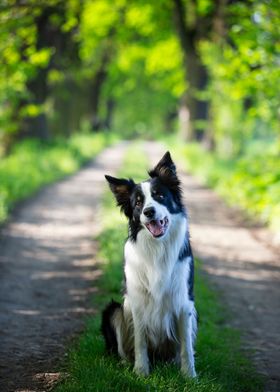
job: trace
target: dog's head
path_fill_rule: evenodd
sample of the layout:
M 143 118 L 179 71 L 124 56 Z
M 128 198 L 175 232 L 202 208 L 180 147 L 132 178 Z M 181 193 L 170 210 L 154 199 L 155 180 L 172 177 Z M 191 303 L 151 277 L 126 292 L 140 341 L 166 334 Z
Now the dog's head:
M 137 185 L 132 179 L 119 179 L 107 175 L 105 176 L 116 199 L 118 204 L 129 220 L 130 227 L 136 235 L 141 229 L 145 229 L 155 239 L 163 238 L 167 234 L 171 224 L 171 219 L 173 214 L 184 213 L 180 186 L 180 182 L 177 176 L 175 165 L 172 160 L 169 152 L 166 152 L 159 162 L 149 173 L 150 179 Z

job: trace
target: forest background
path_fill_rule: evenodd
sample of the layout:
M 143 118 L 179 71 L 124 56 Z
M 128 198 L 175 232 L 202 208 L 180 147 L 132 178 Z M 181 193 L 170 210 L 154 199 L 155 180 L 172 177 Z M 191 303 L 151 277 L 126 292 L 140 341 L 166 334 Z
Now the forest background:
M 144 0 L 2 0 L 0 8 L 0 220 L 4 221 L 15 202 L 31 193 L 41 185 L 77 168 L 116 135 L 120 138 L 164 138 L 178 144 L 190 170 L 203 177 L 204 181 L 217 189 L 228 201 L 241 207 L 250 215 L 280 230 L 280 105 L 280 9 L 278 0 L 159 0 L 155 2 Z

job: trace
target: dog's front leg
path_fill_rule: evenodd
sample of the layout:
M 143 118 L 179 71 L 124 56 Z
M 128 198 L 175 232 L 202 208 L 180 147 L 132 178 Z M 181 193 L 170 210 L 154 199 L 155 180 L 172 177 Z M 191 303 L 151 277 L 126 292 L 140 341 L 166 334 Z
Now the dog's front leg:
M 147 345 L 145 333 L 143 329 L 142 322 L 141 318 L 137 311 L 133 311 L 134 337 L 134 341 L 135 359 L 134 370 L 138 375 L 147 376 L 149 373 L 149 362 L 147 349 Z
M 196 377 L 195 364 L 194 359 L 193 336 L 193 323 L 192 321 L 193 313 L 186 309 L 184 309 L 181 313 L 179 317 L 179 326 L 180 350 L 181 368 L 181 372 L 186 376 L 192 377 Z

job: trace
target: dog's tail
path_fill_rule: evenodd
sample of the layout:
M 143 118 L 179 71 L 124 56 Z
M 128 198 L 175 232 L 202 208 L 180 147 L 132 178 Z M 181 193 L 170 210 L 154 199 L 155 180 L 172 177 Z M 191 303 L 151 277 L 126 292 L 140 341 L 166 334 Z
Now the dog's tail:
M 118 354 L 118 345 L 117 340 L 116 331 L 113 320 L 115 315 L 117 311 L 122 309 L 122 305 L 112 300 L 107 306 L 102 313 L 102 317 L 101 330 L 105 340 L 106 348 L 107 351 L 113 354 Z

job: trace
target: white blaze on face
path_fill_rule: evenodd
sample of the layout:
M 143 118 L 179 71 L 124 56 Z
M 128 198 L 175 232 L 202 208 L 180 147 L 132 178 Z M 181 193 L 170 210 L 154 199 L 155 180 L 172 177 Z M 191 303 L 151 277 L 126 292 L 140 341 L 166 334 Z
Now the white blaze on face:
M 141 184 L 141 188 L 144 195 L 144 203 L 142 211 L 140 218 L 141 222 L 145 225 L 146 229 L 155 237 L 159 237 L 163 236 L 166 232 L 168 226 L 169 220 L 169 213 L 166 207 L 153 199 L 151 189 L 151 182 L 145 182 Z M 155 215 L 151 218 L 146 217 L 144 214 L 144 210 L 151 207 L 155 208 Z

